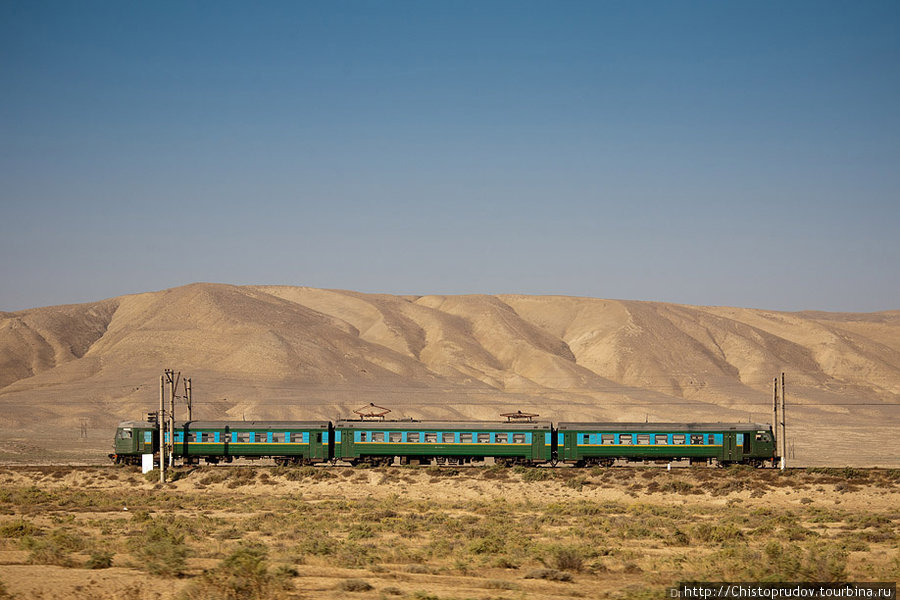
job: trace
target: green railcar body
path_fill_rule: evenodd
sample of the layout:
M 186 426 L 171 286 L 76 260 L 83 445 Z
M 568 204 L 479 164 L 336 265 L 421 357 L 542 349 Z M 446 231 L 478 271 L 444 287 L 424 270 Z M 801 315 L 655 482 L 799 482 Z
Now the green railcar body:
M 769 425 L 746 423 L 612 423 L 559 423 L 557 427 L 559 461 L 578 465 L 593 464 L 608 465 L 617 460 L 666 462 L 676 460 L 688 460 L 692 462 L 716 462 L 720 464 L 741 463 L 758 464 L 775 459 L 774 439 Z
M 115 463 L 124 464 L 140 464 L 142 454 L 155 454 L 158 450 L 158 427 L 156 423 L 143 421 L 125 421 L 118 424 L 114 440 L 113 451 L 109 456 Z
M 509 464 L 536 464 L 549 462 L 553 459 L 555 447 L 552 438 L 552 425 L 548 422 L 511 423 L 506 422 L 398 421 L 339 421 L 335 426 L 335 458 L 352 463 L 365 462 L 376 464 L 388 464 L 398 457 L 402 463 L 429 461 L 456 464 L 492 457 L 499 462 Z
M 176 423 L 174 457 L 186 462 L 194 462 L 202 459 L 208 462 L 231 461 L 236 458 L 258 459 L 263 458 L 273 458 L 278 464 L 310 464 L 328 461 L 330 457 L 331 424 L 327 421 L 310 421 L 306 422 L 290 421 L 192 421 Z

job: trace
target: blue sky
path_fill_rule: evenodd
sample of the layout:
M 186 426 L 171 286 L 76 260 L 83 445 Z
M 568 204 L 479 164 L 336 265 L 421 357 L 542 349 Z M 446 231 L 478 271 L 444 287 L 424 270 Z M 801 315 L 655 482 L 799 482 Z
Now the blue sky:
M 456 293 L 556 294 L 797 310 L 868 311 L 900 308 L 900 2 L 54 2 L 0 1 L 0 310 L 86 301 L 195 282 L 303 285 L 403 294 Z

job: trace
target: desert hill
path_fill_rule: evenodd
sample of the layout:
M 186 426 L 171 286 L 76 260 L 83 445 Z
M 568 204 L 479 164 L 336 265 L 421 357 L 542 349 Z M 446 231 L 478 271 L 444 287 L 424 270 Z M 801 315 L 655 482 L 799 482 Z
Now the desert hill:
M 165 291 L 132 295 L 79 305 L 48 307 L 0 314 L 0 460 L 57 460 L 79 454 L 90 460 L 102 458 L 117 420 L 139 418 L 158 405 L 158 376 L 168 367 L 192 377 L 195 418 L 342 418 L 369 401 L 392 408 L 397 417 L 496 419 L 501 411 L 530 409 L 551 420 L 771 421 L 772 378 L 787 373 L 789 415 L 797 461 L 813 464 L 900 464 L 900 446 L 894 433 L 900 412 L 900 311 L 867 314 L 801 313 L 571 297 L 499 296 L 395 296 L 298 287 L 195 284 Z

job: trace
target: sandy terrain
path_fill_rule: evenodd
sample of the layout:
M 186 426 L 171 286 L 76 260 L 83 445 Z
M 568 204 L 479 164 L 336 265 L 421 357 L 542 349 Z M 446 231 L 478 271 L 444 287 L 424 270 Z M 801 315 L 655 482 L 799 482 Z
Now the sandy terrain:
M 790 439 L 794 464 L 900 466 L 900 440 L 894 433 L 900 418 L 900 311 L 867 314 L 799 313 L 566 297 L 494 296 L 395 296 L 283 286 L 256 287 L 198 284 L 85 304 L 0 313 L 0 462 L 103 461 L 117 420 L 140 418 L 158 405 L 158 376 L 169 367 L 192 377 L 195 419 L 337 419 L 370 402 L 391 408 L 396 417 L 491 420 L 508 410 L 531 410 L 550 420 L 675 421 L 679 420 L 771 422 L 772 377 L 787 372 Z
M 262 598 L 527 598 L 531 599 L 656 597 L 679 580 L 885 581 L 895 579 L 899 568 L 900 482 L 898 472 L 843 469 L 778 472 L 747 469 L 650 469 L 338 468 L 276 469 L 256 466 L 183 469 L 175 482 L 161 487 L 135 471 L 122 468 L 0 468 L 0 586 L 17 598 L 224 598 L 221 586 L 254 580 L 261 588 Z M 157 538 L 168 529 L 169 544 L 188 551 L 177 573 L 153 573 L 154 548 L 176 562 Z M 266 559 L 248 571 L 242 548 L 255 548 Z M 108 562 L 99 568 L 85 568 L 106 553 Z

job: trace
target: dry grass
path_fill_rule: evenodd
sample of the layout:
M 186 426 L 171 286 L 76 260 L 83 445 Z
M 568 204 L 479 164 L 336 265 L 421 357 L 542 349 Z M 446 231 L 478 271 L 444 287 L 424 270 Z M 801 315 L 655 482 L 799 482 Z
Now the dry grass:
M 254 469 L 221 467 L 184 470 L 177 482 L 160 487 L 128 469 L 0 469 L 0 592 L 19 598 L 82 597 L 100 600 L 128 595 L 134 598 L 302 598 L 503 598 L 639 597 L 658 593 L 678 581 L 690 579 L 771 580 L 891 580 L 900 565 L 899 473 L 881 470 L 770 472 L 740 469 L 667 471 L 651 469 L 536 470 L 518 469 Z

